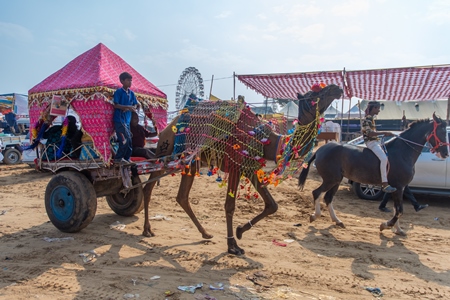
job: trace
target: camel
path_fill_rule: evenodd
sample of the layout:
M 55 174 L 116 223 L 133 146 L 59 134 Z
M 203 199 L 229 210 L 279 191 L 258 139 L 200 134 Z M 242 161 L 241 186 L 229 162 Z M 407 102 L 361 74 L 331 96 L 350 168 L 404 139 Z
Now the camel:
M 242 156 L 234 168 L 230 168 L 231 161 L 225 156 L 218 165 L 223 172 L 228 172 L 227 189 L 227 195 L 225 201 L 225 208 L 227 228 L 227 238 L 228 254 L 241 255 L 245 253 L 244 249 L 239 247 L 233 233 L 233 217 L 235 209 L 235 197 L 233 193 L 237 188 L 242 174 L 248 178 L 265 203 L 264 210 L 246 224 L 239 225 L 236 230 L 236 238 L 241 239 L 243 234 L 265 217 L 276 212 L 279 207 L 265 185 L 260 183 L 255 172 L 249 172 L 238 166 L 255 163 L 245 156 Z M 338 86 L 331 84 L 317 92 L 309 91 L 304 95 L 298 94 L 299 106 L 298 126 L 318 122 L 317 111 L 321 115 L 334 100 L 341 97 L 342 91 Z M 178 203 L 185 211 L 191 219 L 204 239 L 209 239 L 213 238 L 200 223 L 191 208 L 189 201 L 189 193 L 196 177 L 183 175 L 181 181 L 176 199 Z M 173 129 L 179 121 L 179 115 L 160 133 L 156 153 L 156 157 L 165 157 L 173 154 L 176 136 Z M 151 200 L 151 194 L 156 182 L 151 180 L 159 177 L 165 172 L 161 170 L 150 174 L 149 181 L 143 189 L 145 215 L 143 235 L 147 237 L 154 236 L 149 220 L 149 204 Z M 263 129 L 267 131 L 267 141 L 262 146 L 263 158 L 272 161 L 277 160 L 277 156 L 280 152 L 280 139 L 284 136 L 274 133 L 267 124 Z M 255 122 L 260 122 L 256 115 L 247 108 L 245 116 L 241 116 L 239 120 L 244 125 L 254 126 Z M 312 148 L 315 136 L 310 135 L 304 136 L 301 144 Z M 220 144 L 221 140 L 229 138 L 218 131 L 212 130 L 213 140 Z M 200 156 L 202 161 L 210 163 L 207 159 L 207 151 L 203 151 Z M 189 172 L 194 172 L 197 164 L 193 163 L 189 168 Z M 314 123 L 315 129 L 318 125 Z M 214 144 L 209 146 L 213 148 Z

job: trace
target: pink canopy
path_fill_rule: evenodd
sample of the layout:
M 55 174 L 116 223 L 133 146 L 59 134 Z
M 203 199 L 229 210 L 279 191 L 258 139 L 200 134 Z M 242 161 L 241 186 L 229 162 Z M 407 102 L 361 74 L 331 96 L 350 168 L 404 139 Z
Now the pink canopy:
M 121 87 L 119 76 L 122 72 L 129 72 L 133 77 L 133 81 L 132 90 L 136 93 L 155 97 L 156 98 L 167 99 L 166 95 L 150 82 L 146 79 L 127 63 L 123 59 L 100 42 L 98 45 L 75 58 L 61 69 L 51 75 L 28 91 L 30 95 L 52 91 L 98 87 L 107 87 L 114 89 Z

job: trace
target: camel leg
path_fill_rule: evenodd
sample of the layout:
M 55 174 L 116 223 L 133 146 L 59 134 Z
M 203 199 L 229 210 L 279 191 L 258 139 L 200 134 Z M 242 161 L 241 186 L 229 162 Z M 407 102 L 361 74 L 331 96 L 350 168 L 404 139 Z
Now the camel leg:
M 227 194 L 225 203 L 225 207 L 227 228 L 227 241 L 228 253 L 236 255 L 240 255 L 245 254 L 245 251 L 237 245 L 236 239 L 234 238 L 233 229 L 233 218 L 235 210 L 235 203 L 236 201 L 235 196 L 229 195 L 232 193 L 236 193 L 239 182 L 240 176 L 241 176 L 240 172 L 230 172 L 228 177 Z
M 339 184 L 338 184 L 334 186 L 325 194 L 324 199 L 329 211 L 330 216 L 333 222 L 335 222 L 336 225 L 340 227 L 345 228 L 345 226 L 343 222 L 339 219 L 335 213 L 332 201 L 334 196 L 337 191 L 339 187 Z
M 149 220 L 149 204 L 151 200 L 151 195 L 154 187 L 156 183 L 156 181 L 155 181 L 148 183 L 144 186 L 143 190 L 144 198 L 144 219 L 145 217 L 144 224 L 143 235 L 147 237 L 151 237 L 156 235 L 152 232 L 151 227 Z M 159 172 L 154 172 L 150 174 L 149 179 L 151 179 L 159 176 L 163 174 L 163 170 Z
M 180 185 L 176 199 L 178 203 L 184 210 L 188 215 L 193 222 L 204 239 L 210 239 L 214 236 L 208 233 L 203 227 L 198 220 L 191 207 L 189 201 L 189 194 L 193 184 L 195 176 L 193 175 L 182 175 L 182 179 Z M 195 169 L 189 171 L 195 174 Z
M 258 222 L 267 216 L 272 214 L 276 212 L 278 208 L 278 205 L 266 187 L 260 184 L 256 177 L 252 176 L 253 177 L 249 178 L 253 185 L 264 201 L 265 205 L 263 212 L 255 217 L 250 221 L 242 226 L 238 226 L 236 230 L 236 235 L 238 239 L 241 239 L 244 232 L 248 230 Z

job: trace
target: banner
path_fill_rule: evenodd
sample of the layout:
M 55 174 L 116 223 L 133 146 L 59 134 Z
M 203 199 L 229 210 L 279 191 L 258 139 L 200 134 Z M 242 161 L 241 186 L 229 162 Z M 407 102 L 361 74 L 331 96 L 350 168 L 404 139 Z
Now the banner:
M 61 96 L 57 95 L 53 95 L 51 103 L 50 114 L 50 115 L 55 116 L 65 116 L 67 111 L 69 102 L 64 98 Z

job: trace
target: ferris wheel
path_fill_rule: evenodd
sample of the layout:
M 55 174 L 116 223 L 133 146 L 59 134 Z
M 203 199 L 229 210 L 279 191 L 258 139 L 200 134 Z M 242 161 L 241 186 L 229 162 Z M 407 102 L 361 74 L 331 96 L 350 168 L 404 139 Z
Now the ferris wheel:
M 203 80 L 199 71 L 194 67 L 187 67 L 182 73 L 178 81 L 176 93 L 176 110 L 182 109 L 191 95 L 194 95 L 201 98 L 204 97 L 204 87 Z

